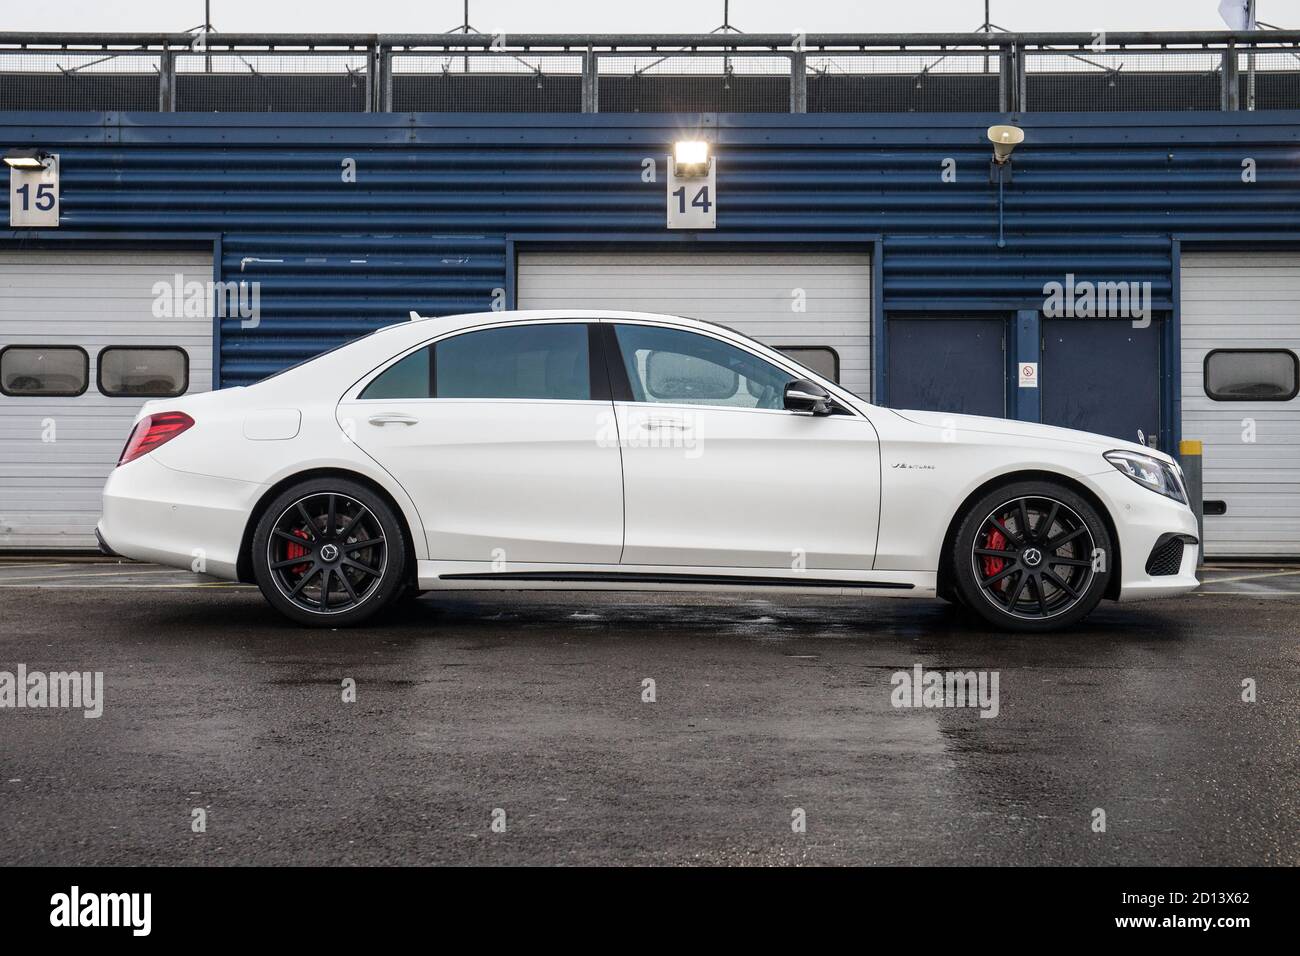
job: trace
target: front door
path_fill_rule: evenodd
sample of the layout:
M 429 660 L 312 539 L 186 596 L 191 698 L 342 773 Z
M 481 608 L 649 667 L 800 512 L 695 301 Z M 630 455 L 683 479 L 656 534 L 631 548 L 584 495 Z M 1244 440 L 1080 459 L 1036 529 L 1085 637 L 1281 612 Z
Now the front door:
M 871 423 L 856 414 L 816 417 L 783 408 L 784 385 L 796 376 L 734 343 L 696 331 L 620 321 L 612 324 L 610 367 L 615 376 L 616 411 L 623 458 L 626 523 L 623 565 L 805 571 L 872 568 L 878 523 L 879 445 Z

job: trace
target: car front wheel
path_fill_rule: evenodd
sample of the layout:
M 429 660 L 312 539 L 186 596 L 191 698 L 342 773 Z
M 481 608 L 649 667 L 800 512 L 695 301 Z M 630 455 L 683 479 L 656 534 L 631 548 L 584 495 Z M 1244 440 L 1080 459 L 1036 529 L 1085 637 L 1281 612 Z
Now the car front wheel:
M 1109 529 L 1094 505 L 1069 488 L 1048 480 L 1015 483 L 989 492 L 969 507 L 955 536 L 951 558 L 956 589 L 967 606 L 995 626 L 1012 631 L 1039 632 L 1060 629 L 1078 622 L 1093 610 L 1104 595 L 1111 575 L 1113 548 Z
M 405 584 L 406 544 L 403 526 L 387 502 L 364 485 L 351 480 L 323 478 L 306 481 L 286 490 L 272 501 L 260 518 L 253 539 L 251 555 L 255 578 L 264 596 L 279 611 L 298 623 L 323 627 L 342 627 L 362 622 L 390 603 Z

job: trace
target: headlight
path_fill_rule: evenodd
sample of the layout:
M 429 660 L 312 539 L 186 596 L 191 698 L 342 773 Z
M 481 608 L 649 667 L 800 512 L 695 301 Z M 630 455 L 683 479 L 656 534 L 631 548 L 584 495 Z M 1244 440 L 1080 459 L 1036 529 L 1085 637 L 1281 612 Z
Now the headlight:
M 1182 503 L 1187 504 L 1187 497 L 1176 465 L 1169 464 L 1153 457 L 1134 452 L 1117 450 L 1105 453 L 1104 458 L 1120 471 L 1136 482 L 1152 490 Z

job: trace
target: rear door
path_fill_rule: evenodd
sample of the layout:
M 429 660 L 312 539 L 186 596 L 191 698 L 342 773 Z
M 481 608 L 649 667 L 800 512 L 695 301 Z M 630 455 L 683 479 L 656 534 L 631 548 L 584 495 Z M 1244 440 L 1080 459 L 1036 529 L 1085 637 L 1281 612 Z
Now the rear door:
M 563 321 L 506 325 L 461 332 L 409 353 L 364 384 L 357 397 L 339 404 L 339 420 L 361 446 L 402 484 L 418 506 L 432 560 L 482 562 L 499 572 L 516 563 L 618 564 L 623 541 L 623 507 L 620 456 L 607 377 L 594 325 Z

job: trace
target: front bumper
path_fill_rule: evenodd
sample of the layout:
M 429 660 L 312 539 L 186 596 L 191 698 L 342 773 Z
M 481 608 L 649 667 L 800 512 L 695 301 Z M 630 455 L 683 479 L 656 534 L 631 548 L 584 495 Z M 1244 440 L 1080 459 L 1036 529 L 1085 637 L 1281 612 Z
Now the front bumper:
M 1196 571 L 1200 550 L 1195 516 L 1188 506 L 1146 489 L 1119 472 L 1092 476 L 1094 487 L 1111 513 L 1119 539 L 1121 581 L 1118 600 L 1123 601 L 1163 598 L 1185 593 L 1199 586 Z M 1171 535 L 1183 536 L 1184 546 L 1176 572 L 1171 574 L 1150 574 L 1147 569 L 1153 550 Z
M 105 486 L 102 499 L 102 516 L 95 531 L 102 548 L 121 556 L 199 572 L 230 580 L 237 579 L 236 566 L 246 521 L 264 488 L 258 484 L 179 471 L 163 465 L 150 455 L 113 470 Z

